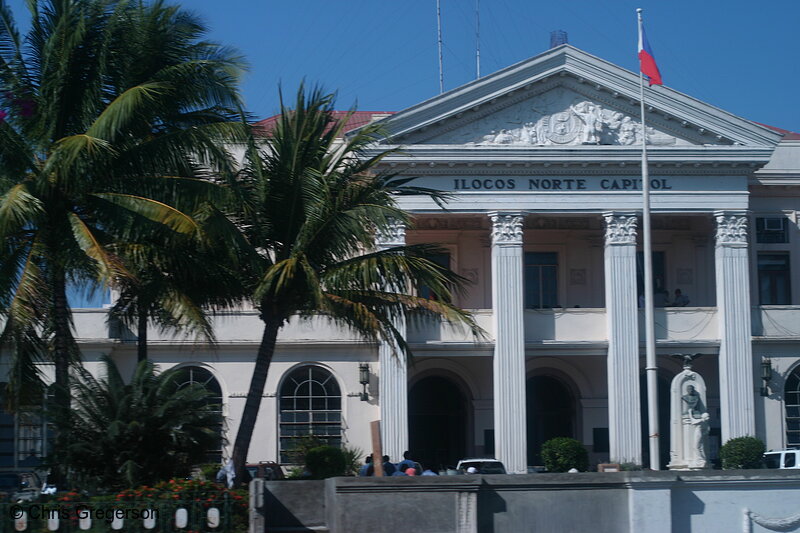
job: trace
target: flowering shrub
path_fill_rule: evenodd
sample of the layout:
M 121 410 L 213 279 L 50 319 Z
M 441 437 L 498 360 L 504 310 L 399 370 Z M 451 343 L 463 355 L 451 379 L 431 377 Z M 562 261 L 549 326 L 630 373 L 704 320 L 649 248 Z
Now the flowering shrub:
M 230 532 L 246 531 L 248 526 L 248 508 L 249 504 L 248 491 L 244 489 L 228 489 L 224 486 L 214 482 L 190 479 L 172 479 L 168 481 L 159 482 L 153 486 L 143 486 L 133 489 L 126 489 L 119 492 L 113 497 L 116 504 L 147 504 L 157 508 L 162 504 L 185 504 L 190 512 L 202 512 L 211 507 L 218 507 L 221 513 L 230 513 Z M 222 525 L 219 530 L 223 530 Z

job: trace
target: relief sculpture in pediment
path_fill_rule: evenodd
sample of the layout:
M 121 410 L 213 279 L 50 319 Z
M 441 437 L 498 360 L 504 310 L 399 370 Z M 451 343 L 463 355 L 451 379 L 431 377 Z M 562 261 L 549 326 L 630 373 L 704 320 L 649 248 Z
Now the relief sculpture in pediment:
M 584 100 L 570 105 L 566 110 L 540 116 L 537 120 L 525 122 L 518 127 L 506 128 L 491 131 L 473 144 L 484 145 L 535 145 L 539 146 L 556 145 L 632 145 L 641 144 L 641 124 L 635 121 L 632 117 L 616 111 L 605 109 L 595 103 Z M 667 145 L 676 143 L 675 138 L 648 128 L 648 144 Z
M 470 145 L 543 146 L 599 145 L 619 145 L 628 146 L 641 144 L 642 132 L 641 123 L 631 116 L 614 109 L 604 107 L 573 92 L 556 89 L 538 97 L 499 111 L 456 130 L 442 135 L 427 142 L 444 143 L 461 143 Z M 647 131 L 648 144 L 659 145 L 692 144 L 649 127 Z

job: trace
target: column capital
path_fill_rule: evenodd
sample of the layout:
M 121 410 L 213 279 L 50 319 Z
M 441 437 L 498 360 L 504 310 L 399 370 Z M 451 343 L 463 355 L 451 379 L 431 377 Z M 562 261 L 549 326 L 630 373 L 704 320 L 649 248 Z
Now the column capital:
M 635 213 L 609 212 L 605 212 L 603 216 L 605 228 L 605 245 L 636 245 L 638 219 Z
M 492 223 L 491 237 L 492 241 L 492 245 L 522 245 L 523 241 L 523 228 L 524 216 L 522 212 L 503 212 L 497 211 L 495 212 L 489 212 L 488 214 Z
M 404 246 L 406 242 L 406 226 L 403 221 L 393 218 L 389 218 L 386 227 L 379 229 L 376 234 L 376 245 L 380 248 L 388 248 L 396 246 Z
M 717 246 L 746 246 L 748 242 L 748 213 L 745 211 L 715 211 L 714 216 L 716 223 L 716 231 L 715 238 Z

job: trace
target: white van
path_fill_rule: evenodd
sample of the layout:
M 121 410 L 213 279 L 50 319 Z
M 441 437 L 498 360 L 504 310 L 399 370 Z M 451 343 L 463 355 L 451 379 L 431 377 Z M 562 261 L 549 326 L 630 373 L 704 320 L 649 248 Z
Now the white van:
M 800 469 L 800 450 L 796 449 L 769 451 L 764 454 L 764 460 L 766 468 L 783 469 Z

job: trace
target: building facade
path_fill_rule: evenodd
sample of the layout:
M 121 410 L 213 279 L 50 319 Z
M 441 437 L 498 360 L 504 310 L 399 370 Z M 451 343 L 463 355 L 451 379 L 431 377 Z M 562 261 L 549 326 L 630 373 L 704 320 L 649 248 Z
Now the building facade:
M 375 151 L 397 146 L 403 149 L 384 160 L 386 168 L 420 185 L 451 193 L 445 209 L 425 197 L 400 197 L 397 202 L 414 216 L 414 224 L 378 237 L 381 247 L 407 243 L 439 243 L 448 251 L 434 258 L 471 282 L 456 303 L 473 312 L 486 335 L 476 337 L 452 324 L 408 319 L 404 326 L 414 359 L 404 362 L 388 346 L 372 345 L 321 317 L 293 321 L 282 330 L 264 394 L 249 459 L 283 461 L 298 437 L 311 433 L 334 444 L 345 443 L 367 452 L 370 446 L 369 421 L 382 420 L 383 451 L 396 460 L 408 449 L 426 466 L 441 468 L 467 456 L 495 456 L 518 474 L 539 463 L 541 442 L 556 436 L 571 436 L 586 444 L 592 461 L 647 464 L 641 230 L 641 129 L 638 76 L 566 44 L 382 119 L 390 136 L 376 144 Z M 661 463 L 669 462 L 669 382 L 683 367 L 678 354 L 700 354 L 693 366 L 707 381 L 713 458 L 719 445 L 734 436 L 757 435 L 772 449 L 800 444 L 800 282 L 793 282 L 800 260 L 800 135 L 753 123 L 668 88 L 645 89 L 651 198 Z M 229 441 L 236 433 L 262 328 L 255 310 L 241 310 L 216 317 L 217 346 L 213 348 L 152 331 L 151 359 L 162 367 L 185 366 L 188 378 L 218 389 Z M 108 353 L 128 370 L 136 364 L 132 334 L 106 324 L 103 309 L 75 310 L 75 328 L 89 366 Z M 20 438 L 18 421 L 13 421 L 13 461 L 25 456 L 37 440 Z M 361 366 L 367 365 L 368 381 L 360 384 Z

